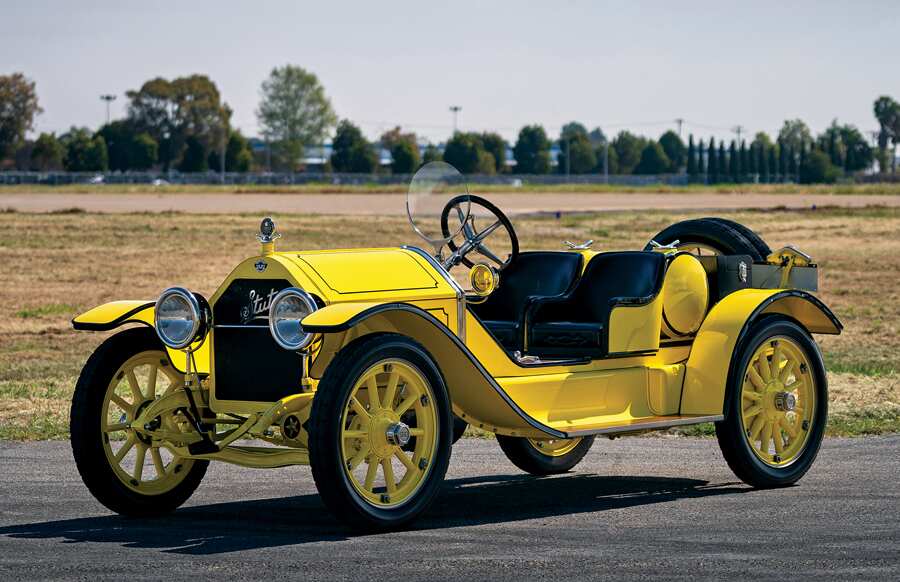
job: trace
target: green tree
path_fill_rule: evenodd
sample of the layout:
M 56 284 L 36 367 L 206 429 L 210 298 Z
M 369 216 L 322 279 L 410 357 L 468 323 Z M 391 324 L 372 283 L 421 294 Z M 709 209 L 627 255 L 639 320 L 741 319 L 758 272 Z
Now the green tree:
M 109 169 L 113 171 L 146 170 L 151 168 L 158 160 L 158 143 L 147 133 L 140 133 L 129 119 L 114 121 L 101 127 L 96 134 L 103 137 L 107 147 L 109 164 Z
M 601 146 L 606 143 L 607 139 L 605 134 L 600 127 L 596 127 L 588 133 L 588 137 L 592 145 L 596 147 Z
M 36 171 L 57 171 L 62 169 L 65 150 L 63 146 L 53 133 L 41 133 L 35 142 L 30 154 L 30 169 Z
M 249 171 L 253 161 L 253 154 L 248 141 L 238 130 L 231 130 L 225 150 L 225 168 L 226 172 L 244 173 Z M 221 151 L 210 151 L 207 160 L 208 168 L 216 172 L 221 172 Z
M 696 148 L 694 142 L 693 134 L 689 134 L 689 138 L 687 151 L 686 170 L 689 177 L 694 178 L 698 173 L 698 168 L 696 156 Z
M 667 130 L 659 139 L 659 143 L 670 161 L 670 166 L 666 171 L 672 173 L 678 173 L 685 167 L 687 156 L 687 151 L 685 146 L 679 135 L 671 130 Z
M 557 172 L 562 173 L 583 174 L 591 172 L 597 166 L 597 159 L 587 131 L 584 125 L 574 121 L 563 126 L 559 139 L 560 152 L 557 159 Z
M 618 161 L 616 151 L 610 144 L 604 143 L 595 147 L 594 152 L 597 163 L 594 170 L 595 173 L 607 173 L 611 175 L 619 173 L 618 166 Z M 605 162 L 609 165 L 608 169 L 604 167 Z
M 739 181 L 742 182 L 746 181 L 746 175 L 755 172 L 752 166 L 750 153 L 747 148 L 745 140 L 741 140 L 739 147 L 739 157 L 740 161 L 739 172 Z
M 809 146 L 813 141 L 809 127 L 801 119 L 785 120 L 778 136 L 778 141 L 795 153 L 798 154 L 804 148 Z
M 878 158 L 881 172 L 886 174 L 889 166 L 892 171 L 896 172 L 896 155 L 888 155 L 888 143 L 895 147 L 900 143 L 900 105 L 892 98 L 888 96 L 880 96 L 874 103 L 873 108 L 874 114 L 879 124 L 878 144 L 879 152 Z
M 201 140 L 193 134 L 187 137 L 183 154 L 178 165 L 178 171 L 188 173 L 205 172 L 209 170 L 209 153 Z
M 392 171 L 396 174 L 409 174 L 414 172 L 420 165 L 418 145 L 405 140 L 395 142 L 390 150 L 392 161 Z
M 494 159 L 494 165 L 498 174 L 506 171 L 506 157 L 507 143 L 499 134 L 491 132 L 486 132 L 481 135 L 481 140 L 484 148 Z
M 424 165 L 433 161 L 438 161 L 442 160 L 442 155 L 440 151 L 436 146 L 432 144 L 428 144 L 425 149 L 422 162 Z
M 166 171 L 173 165 L 196 167 L 205 166 L 208 152 L 220 147 L 228 127 L 231 111 L 222 101 L 217 86 L 206 75 L 193 75 L 169 81 L 160 77 L 144 83 L 140 89 L 126 92 L 129 99 L 128 117 L 138 133 L 148 133 L 159 145 L 159 159 Z M 186 151 L 189 137 L 193 137 L 191 156 L 196 160 L 186 164 L 181 164 L 181 157 Z M 196 158 L 202 153 L 204 162 L 197 162 Z
M 718 183 L 718 174 L 719 170 L 717 150 L 715 143 L 715 138 L 710 138 L 707 150 L 707 179 L 708 183 Z
M 839 171 L 831 162 L 828 155 L 824 152 L 819 150 L 813 150 L 805 156 L 803 161 L 799 168 L 799 182 L 804 184 L 823 183 L 832 183 L 836 181 L 840 173 Z
M 69 132 L 60 137 L 60 141 L 64 148 L 65 152 L 63 163 L 65 170 L 73 172 L 107 171 L 108 167 L 108 154 L 105 139 L 99 134 L 92 136 L 88 128 L 79 128 L 73 127 Z
M 494 157 L 485 150 L 480 135 L 466 132 L 457 132 L 445 145 L 443 160 L 454 166 L 463 174 L 493 174 L 496 170 Z
M 767 161 L 768 177 L 766 182 L 773 182 L 777 181 L 779 172 L 778 165 L 778 159 L 776 153 L 776 147 L 773 146 L 767 149 Z
M 568 141 L 560 141 L 560 150 L 557 161 L 558 162 L 557 169 L 559 173 L 583 174 L 590 173 L 597 165 L 597 158 L 594 149 L 586 135 L 579 135 L 571 137 Z
M 616 150 L 620 174 L 631 174 L 640 160 L 642 152 L 646 145 L 647 141 L 645 138 L 636 136 L 628 131 L 623 130 L 613 139 L 611 145 Z
M 34 82 L 28 79 L 21 73 L 14 73 L 10 75 L 0 75 L 0 160 L 7 156 L 12 155 L 19 146 L 24 142 L 26 133 L 33 130 L 34 117 L 43 112 L 39 104 Z
M 725 142 L 723 139 L 719 144 L 717 164 L 719 171 L 718 177 L 720 182 L 724 182 L 728 180 L 727 156 L 725 146 Z
M 732 140 L 729 147 L 727 172 L 732 183 L 736 183 L 739 181 L 740 169 L 740 160 L 735 140 Z
M 261 99 L 256 112 L 258 122 L 263 134 L 276 145 L 282 157 L 292 168 L 302 156 L 305 146 L 323 141 L 337 120 L 330 102 L 316 75 L 292 64 L 273 69 L 261 87 Z
M 634 171 L 635 174 L 644 175 L 655 175 L 664 173 L 670 170 L 672 161 L 667 157 L 662 146 L 657 142 L 649 141 L 642 151 L 640 160 Z
M 343 120 L 338 123 L 335 137 L 333 141 L 333 150 L 330 160 L 334 172 L 370 173 L 374 173 L 378 166 L 378 158 L 375 151 L 363 135 L 360 129 L 348 120 Z
M 550 169 L 550 143 L 543 128 L 537 124 L 523 127 L 520 131 L 516 142 L 513 148 L 513 154 L 516 161 L 516 173 L 523 174 L 547 174 Z

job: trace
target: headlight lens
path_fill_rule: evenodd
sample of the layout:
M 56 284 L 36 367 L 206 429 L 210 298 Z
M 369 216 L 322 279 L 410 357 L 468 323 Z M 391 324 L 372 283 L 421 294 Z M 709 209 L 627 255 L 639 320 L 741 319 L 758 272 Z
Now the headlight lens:
M 295 351 L 305 349 L 312 341 L 312 334 L 305 332 L 300 323 L 306 316 L 317 310 L 317 306 L 313 298 L 302 289 L 292 287 L 283 290 L 276 295 L 271 304 L 269 312 L 269 323 L 271 334 L 275 340 L 282 348 Z
M 203 317 L 199 303 L 196 297 L 186 289 L 179 287 L 173 287 L 164 291 L 157 301 L 155 309 L 155 325 L 158 336 L 167 347 L 174 349 L 183 349 L 191 344 L 197 336 L 203 322 Z

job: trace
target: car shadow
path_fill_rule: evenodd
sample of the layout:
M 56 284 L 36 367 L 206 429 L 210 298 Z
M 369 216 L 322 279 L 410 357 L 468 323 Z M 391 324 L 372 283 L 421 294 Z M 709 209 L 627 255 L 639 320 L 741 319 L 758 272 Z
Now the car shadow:
M 297 545 L 311 542 L 342 541 L 358 535 L 334 520 L 321 503 L 317 495 L 311 495 L 221 503 L 183 508 L 168 516 L 152 519 L 134 519 L 113 515 L 52 521 L 0 527 L 0 536 L 21 539 L 62 539 L 65 543 L 84 542 L 107 542 L 130 548 L 149 548 L 177 554 L 210 555 L 253 549 Z M 742 493 L 751 490 L 740 483 L 730 482 L 712 484 L 703 480 L 641 476 L 614 477 L 571 473 L 561 476 L 538 478 L 525 475 L 506 475 L 451 479 L 446 481 L 444 489 L 430 510 L 413 524 L 410 530 L 428 530 L 519 521 L 545 517 L 603 511 L 695 498 Z

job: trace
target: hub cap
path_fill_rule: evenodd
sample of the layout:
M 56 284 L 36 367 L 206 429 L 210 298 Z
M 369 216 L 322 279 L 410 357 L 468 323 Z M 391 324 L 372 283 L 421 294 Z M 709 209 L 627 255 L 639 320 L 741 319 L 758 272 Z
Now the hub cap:
M 570 439 L 528 439 L 529 443 L 542 454 L 553 457 L 560 457 L 566 455 L 576 448 L 583 438 L 580 437 Z
M 816 387 L 809 360 L 804 350 L 792 338 L 777 337 L 768 340 L 756 349 L 749 362 L 741 389 L 741 416 L 745 437 L 756 456 L 765 463 L 774 467 L 782 467 L 793 463 L 805 449 L 815 416 L 816 404 Z

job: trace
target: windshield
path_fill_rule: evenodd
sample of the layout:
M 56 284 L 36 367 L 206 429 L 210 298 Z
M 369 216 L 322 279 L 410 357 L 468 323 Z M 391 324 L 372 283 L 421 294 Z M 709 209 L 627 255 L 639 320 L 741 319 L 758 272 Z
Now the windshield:
M 464 177 L 456 168 L 445 162 L 438 161 L 427 163 L 420 168 L 413 177 L 408 188 L 406 205 L 408 217 L 413 230 L 431 246 L 436 256 L 440 256 L 442 247 L 461 231 L 469 216 L 470 208 L 468 188 Z M 452 219 L 447 221 L 447 225 L 442 229 L 440 217 L 445 207 L 451 203 L 455 206 Z

